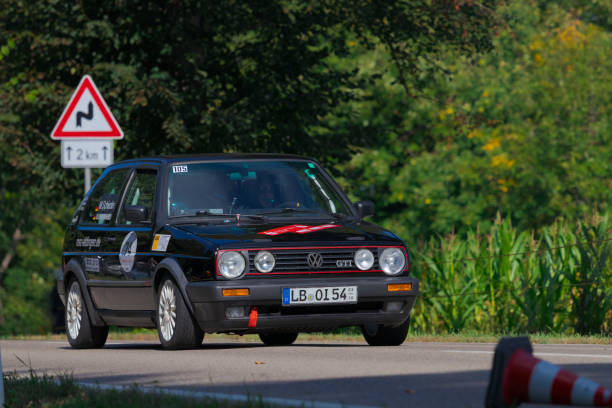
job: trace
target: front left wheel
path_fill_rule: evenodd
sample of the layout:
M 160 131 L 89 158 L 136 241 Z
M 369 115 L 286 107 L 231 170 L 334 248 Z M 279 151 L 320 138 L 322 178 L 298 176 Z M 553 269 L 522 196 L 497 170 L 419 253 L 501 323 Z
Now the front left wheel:
M 108 335 L 109 326 L 94 326 L 91 322 L 84 299 L 82 289 L 77 279 L 72 279 L 69 283 L 69 288 L 66 300 L 66 314 L 65 318 L 67 339 L 73 348 L 100 348 L 104 346 Z
M 370 346 L 400 346 L 406 339 L 410 323 L 410 317 L 406 321 L 396 327 L 386 326 L 378 324 L 373 324 L 365 325 L 361 327 L 364 338 Z
M 203 340 L 204 334 L 198 324 L 194 321 L 176 284 L 169 278 L 165 278 L 160 285 L 157 298 L 157 323 L 158 333 L 162 346 L 166 349 L 179 349 L 194 348 L 200 346 Z

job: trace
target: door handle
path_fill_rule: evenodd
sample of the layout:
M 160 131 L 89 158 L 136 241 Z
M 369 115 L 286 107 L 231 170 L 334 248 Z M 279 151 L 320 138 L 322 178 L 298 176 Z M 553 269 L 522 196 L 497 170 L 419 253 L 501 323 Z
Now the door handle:
M 112 236 L 108 236 L 110 237 L 106 237 L 106 241 L 109 242 L 114 242 L 116 239 L 116 237 Z

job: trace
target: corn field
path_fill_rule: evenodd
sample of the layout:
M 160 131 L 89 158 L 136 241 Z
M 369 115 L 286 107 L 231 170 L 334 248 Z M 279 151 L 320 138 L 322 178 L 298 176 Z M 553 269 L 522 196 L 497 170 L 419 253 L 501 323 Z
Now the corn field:
M 412 316 L 412 330 L 430 333 L 456 333 L 465 330 L 492 333 L 535 333 L 612 334 L 612 223 L 607 215 L 594 215 L 576 224 L 560 221 L 539 231 L 520 231 L 513 227 L 510 221 L 498 218 L 489 233 L 481 234 L 478 230 L 463 238 L 453 235 L 431 239 L 413 259 L 412 274 L 421 280 L 421 294 Z

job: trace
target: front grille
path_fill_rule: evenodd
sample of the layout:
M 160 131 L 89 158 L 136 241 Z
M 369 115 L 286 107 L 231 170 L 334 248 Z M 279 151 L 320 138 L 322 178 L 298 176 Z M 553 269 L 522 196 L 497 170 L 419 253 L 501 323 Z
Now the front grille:
M 314 272 L 328 272 L 353 271 L 361 271 L 354 265 L 354 258 L 355 252 L 362 248 L 328 248 L 324 249 L 273 249 L 267 250 L 274 255 L 276 261 L 274 269 L 271 273 L 276 273 L 283 272 L 287 273 L 294 272 L 294 273 L 301 272 L 305 273 Z M 310 266 L 307 259 L 309 254 L 319 254 L 322 258 L 321 266 L 317 267 Z M 252 273 L 257 273 L 254 263 L 254 259 L 258 251 L 249 251 L 249 271 Z M 374 264 L 370 271 L 378 270 L 378 247 L 367 248 L 374 254 Z

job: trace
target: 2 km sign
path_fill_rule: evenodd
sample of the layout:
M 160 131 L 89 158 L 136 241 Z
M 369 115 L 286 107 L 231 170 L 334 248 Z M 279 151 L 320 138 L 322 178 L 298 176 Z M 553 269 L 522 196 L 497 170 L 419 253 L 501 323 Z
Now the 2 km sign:
M 64 168 L 74 168 L 95 167 L 93 168 L 107 167 L 113 163 L 113 144 L 112 140 L 81 140 L 62 140 L 61 147 L 61 166 Z

